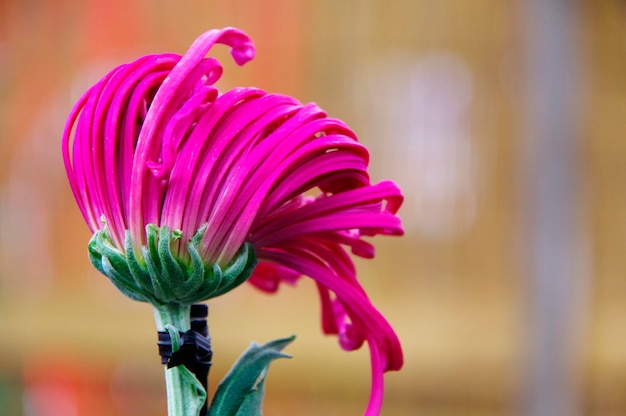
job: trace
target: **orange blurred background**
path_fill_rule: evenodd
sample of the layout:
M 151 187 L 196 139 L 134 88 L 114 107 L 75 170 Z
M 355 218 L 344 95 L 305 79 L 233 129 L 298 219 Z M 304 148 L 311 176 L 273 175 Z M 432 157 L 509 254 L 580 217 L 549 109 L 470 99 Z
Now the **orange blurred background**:
M 90 235 L 70 193 L 62 163 L 60 141 L 65 118 L 79 95 L 113 67 L 149 53 L 182 52 L 206 29 L 236 25 L 254 38 L 258 57 L 240 69 L 232 64 L 224 47 L 214 50 L 225 67 L 220 90 L 246 84 L 312 101 L 349 124 L 370 149 L 372 179 L 394 178 L 407 197 L 401 213 L 407 232 L 403 238 L 377 238 L 377 259 L 357 262 L 361 280 L 373 300 L 398 331 L 405 350 L 405 369 L 387 375 L 384 415 L 603 415 L 626 415 L 626 282 L 623 249 L 626 245 L 626 140 L 626 9 L 623 1 L 557 1 L 301 0 L 159 1 L 137 0 L 0 0 L 0 415 L 33 416 L 165 415 L 164 385 L 150 306 L 127 300 L 90 266 L 85 248 Z M 269 373 L 265 410 L 268 415 L 349 415 L 362 413 L 369 393 L 369 358 L 367 352 L 343 353 L 334 338 L 321 336 L 317 292 L 305 278 L 296 288 L 286 287 L 271 297 L 246 286 L 210 303 L 209 323 L 215 353 L 210 382 L 212 390 L 251 339 L 260 342 L 295 333 L 299 337 L 287 350 L 295 358 L 276 362 Z

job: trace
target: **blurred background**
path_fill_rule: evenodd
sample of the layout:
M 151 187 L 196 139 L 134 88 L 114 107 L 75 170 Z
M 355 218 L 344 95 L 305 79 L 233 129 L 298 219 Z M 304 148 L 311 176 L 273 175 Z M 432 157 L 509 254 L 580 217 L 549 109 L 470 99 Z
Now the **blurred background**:
M 79 95 L 113 67 L 149 53 L 184 52 L 197 35 L 210 28 L 236 25 L 255 40 L 258 58 L 241 68 L 232 65 L 224 47 L 214 50 L 226 68 L 220 89 L 249 84 L 314 102 L 350 124 L 370 150 L 372 179 L 394 178 L 407 197 L 401 213 L 407 231 L 403 238 L 378 238 L 376 259 L 357 262 L 360 278 L 372 299 L 398 331 L 406 354 L 404 370 L 386 375 L 385 415 L 527 415 L 531 416 L 626 415 L 626 261 L 626 163 L 626 3 L 622 1 L 374 0 L 157 1 L 139 0 L 0 0 L 0 414 L 10 416 L 149 416 L 165 415 L 164 386 L 151 308 L 126 299 L 89 265 L 85 248 L 90 235 L 73 200 L 62 165 L 60 140 L 65 118 Z M 369 394 L 369 358 L 367 352 L 343 353 L 334 338 L 321 336 L 317 292 L 305 278 L 296 288 L 285 287 L 274 297 L 245 287 L 210 303 L 210 326 L 215 353 L 210 383 L 212 390 L 251 339 L 259 342 L 296 333 L 299 339 L 288 349 L 295 359 L 276 362 L 270 371 L 265 408 L 267 415 L 361 415 Z

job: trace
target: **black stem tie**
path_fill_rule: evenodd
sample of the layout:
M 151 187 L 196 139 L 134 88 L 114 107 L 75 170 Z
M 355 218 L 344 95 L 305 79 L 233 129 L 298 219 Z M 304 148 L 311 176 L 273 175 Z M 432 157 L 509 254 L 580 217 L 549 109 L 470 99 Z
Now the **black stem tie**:
M 207 319 L 208 313 L 208 306 L 204 304 L 193 304 L 190 309 L 190 323 L 191 329 L 185 332 L 180 332 L 180 348 L 176 351 L 172 353 L 172 346 L 169 332 L 165 331 L 159 331 L 157 343 L 162 364 L 167 365 L 168 369 L 176 366 L 183 365 L 196 376 L 208 394 L 208 375 L 212 362 L 212 356 L 211 341 L 208 331 Z M 207 406 L 206 401 L 200 413 L 201 416 L 206 414 Z

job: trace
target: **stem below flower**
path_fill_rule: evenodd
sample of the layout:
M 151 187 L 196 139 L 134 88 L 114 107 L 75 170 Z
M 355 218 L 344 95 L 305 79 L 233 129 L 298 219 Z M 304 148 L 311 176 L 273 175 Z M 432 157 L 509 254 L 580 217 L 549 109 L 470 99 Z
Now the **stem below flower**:
M 203 390 L 202 386 L 191 372 L 184 365 L 170 368 L 165 367 L 165 378 L 167 394 L 168 416 L 198 416 L 199 410 L 202 406 L 207 393 L 202 394 Z M 168 331 L 172 335 L 177 338 L 177 334 L 185 332 L 190 329 L 190 305 L 168 304 L 154 307 L 154 313 L 157 329 L 159 331 Z M 179 349 L 179 340 L 172 339 L 172 351 Z

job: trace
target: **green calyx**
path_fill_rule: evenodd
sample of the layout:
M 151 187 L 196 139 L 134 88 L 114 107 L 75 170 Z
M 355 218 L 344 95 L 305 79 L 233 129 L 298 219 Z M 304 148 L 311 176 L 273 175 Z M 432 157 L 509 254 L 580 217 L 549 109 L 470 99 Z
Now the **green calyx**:
M 111 280 L 113 284 L 129 298 L 150 303 L 156 306 L 170 304 L 178 304 L 189 305 L 219 296 L 235 288 L 248 279 L 257 263 L 253 246 L 249 243 L 245 243 L 231 262 L 222 269 L 218 264 L 205 264 L 199 253 L 199 244 L 206 228 L 202 227 L 187 244 L 190 261 L 184 262 L 172 253 L 171 244 L 183 236 L 179 230 L 170 230 L 168 226 L 158 227 L 151 224 L 146 227 L 147 245 L 141 247 L 142 258 L 137 257 L 133 249 L 130 232 L 126 231 L 124 252 L 116 247 L 112 242 L 106 228 L 95 232 L 89 242 L 88 247 L 90 260 L 97 269 Z

